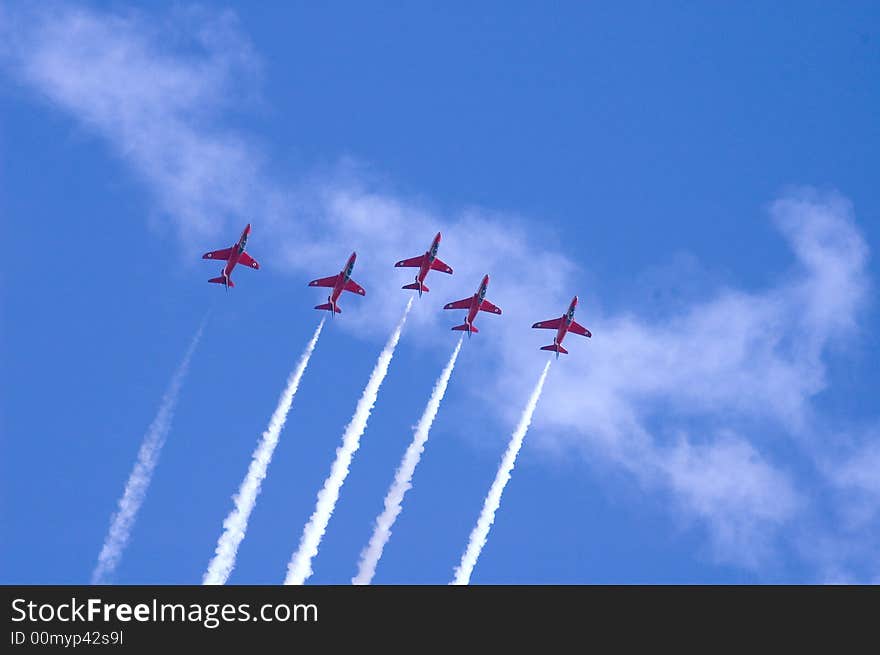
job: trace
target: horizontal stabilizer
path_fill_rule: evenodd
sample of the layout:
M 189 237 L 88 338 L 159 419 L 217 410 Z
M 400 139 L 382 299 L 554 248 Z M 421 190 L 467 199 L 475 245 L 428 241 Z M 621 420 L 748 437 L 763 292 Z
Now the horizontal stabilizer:
M 209 283 L 225 284 L 229 287 L 234 287 L 235 285 L 233 281 L 229 278 L 224 278 L 223 276 L 209 279 Z
M 450 328 L 454 331 L 468 331 L 468 324 L 463 324 L 452 328 Z M 475 326 L 471 326 L 469 331 L 472 333 L 478 333 L 479 331 Z
M 330 303 L 326 303 L 316 306 L 315 305 L 315 309 L 320 310 L 330 311 L 333 307 Z M 335 313 L 341 313 L 341 309 L 337 306 L 335 308 Z
M 419 291 L 421 285 L 421 292 L 428 292 L 429 288 L 424 284 L 420 285 L 417 283 L 411 283 L 413 284 L 404 285 L 401 289 L 415 290 Z
M 541 346 L 541 350 L 557 352 L 563 354 L 568 354 L 568 352 L 563 346 L 556 344 L 552 344 L 542 347 Z

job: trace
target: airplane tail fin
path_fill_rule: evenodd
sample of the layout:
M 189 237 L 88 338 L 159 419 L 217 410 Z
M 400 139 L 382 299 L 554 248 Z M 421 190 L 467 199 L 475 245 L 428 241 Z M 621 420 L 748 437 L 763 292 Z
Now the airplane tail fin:
M 541 350 L 550 351 L 556 352 L 558 357 L 558 354 L 568 354 L 568 351 L 562 346 L 558 344 L 552 344 L 542 347 L 541 346 Z
M 225 278 L 222 276 L 210 279 L 209 278 L 209 283 L 225 284 L 228 287 L 234 287 L 235 285 L 231 278 Z
M 422 292 L 428 292 L 429 288 L 424 284 L 420 285 L 417 283 L 411 283 L 413 284 L 403 285 L 402 289 L 414 290 Z
M 324 310 L 329 311 L 335 308 L 330 303 L 326 303 L 319 305 L 315 306 L 315 309 L 320 310 Z M 341 313 L 341 309 L 336 305 L 335 309 L 335 313 Z
M 471 326 L 469 330 L 467 323 L 451 328 L 452 330 L 457 331 L 469 331 L 472 333 L 478 333 L 479 331 L 476 326 Z

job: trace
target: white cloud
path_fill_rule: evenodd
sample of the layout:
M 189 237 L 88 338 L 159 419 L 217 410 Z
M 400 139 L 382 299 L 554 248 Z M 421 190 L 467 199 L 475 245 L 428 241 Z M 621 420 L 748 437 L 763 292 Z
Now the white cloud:
M 261 167 L 259 154 L 245 139 L 214 123 L 219 111 L 254 96 L 246 81 L 258 74 L 259 67 L 246 41 L 239 36 L 235 18 L 231 13 L 206 14 L 196 11 L 178 12 L 160 25 L 137 13 L 103 14 L 82 8 L 51 5 L 10 13 L 0 24 L 0 41 L 7 41 L 1 53 L 13 64 L 16 75 L 54 104 L 75 115 L 84 125 L 109 139 L 115 150 L 150 186 L 164 212 L 171 218 L 185 244 L 215 233 L 225 216 L 246 214 L 257 191 L 264 189 L 258 173 Z
M 711 443 L 695 445 L 683 438 L 672 448 L 662 451 L 659 460 L 661 469 L 680 502 L 693 514 L 705 520 L 709 526 L 716 551 L 720 558 L 756 566 L 767 558 L 778 528 L 795 517 L 803 502 L 788 476 L 771 465 L 746 441 L 732 435 L 723 435 Z
M 876 437 L 873 441 L 868 443 L 855 453 L 843 461 L 833 474 L 833 481 L 842 488 L 861 492 L 880 499 L 880 437 Z
M 808 458 L 817 456 L 809 433 L 814 411 L 811 400 L 827 386 L 823 355 L 834 338 L 850 335 L 866 298 L 866 247 L 852 220 L 850 205 L 839 196 L 794 190 L 773 204 L 770 212 L 796 256 L 796 266 L 787 277 L 759 293 L 725 289 L 661 323 L 634 315 L 597 317 L 590 325 L 595 334 L 586 357 L 576 357 L 553 373 L 537 423 L 560 439 L 607 457 L 640 477 L 670 490 L 710 527 L 719 557 L 751 566 L 761 561 L 768 548 L 768 537 L 793 518 L 801 504 L 796 484 L 767 458 L 773 446 L 764 435 L 783 432 L 793 436 Z M 692 433 L 671 452 L 664 443 L 663 435 L 678 425 Z M 749 428 L 750 441 L 711 436 L 739 425 Z M 715 488 L 695 473 L 705 467 L 712 468 Z M 748 487 L 737 487 L 737 477 Z
M 383 336 L 399 315 L 404 299 L 396 288 L 409 281 L 388 263 L 423 251 L 434 232 L 443 230 L 441 257 L 457 270 L 452 279 L 434 273 L 427 281 L 434 290 L 414 310 L 410 319 L 424 339 L 449 341 L 449 316 L 436 310 L 441 302 L 471 294 L 483 273 L 493 274 L 488 296 L 504 310 L 504 317 L 480 317 L 496 367 L 471 365 L 467 372 L 486 399 L 524 397 L 546 354 L 536 350 L 550 338 L 527 329 L 532 322 L 561 314 L 572 294 L 581 293 L 579 320 L 595 333 L 591 342 L 571 335 L 571 354 L 550 375 L 535 422 L 535 441 L 562 451 L 585 452 L 673 495 L 679 507 L 706 523 L 719 557 L 753 566 L 771 546 L 767 539 L 804 508 L 795 474 L 774 464 L 767 434 L 788 433 L 807 458 L 816 458 L 815 439 L 804 439 L 814 419 L 813 398 L 827 386 L 826 353 L 857 333 L 858 317 L 868 295 L 867 246 L 855 225 L 850 204 L 839 194 L 789 190 L 768 211 L 795 258 L 787 274 L 758 291 L 723 287 L 660 318 L 635 309 L 621 314 L 603 312 L 594 289 L 581 289 L 582 271 L 547 238 L 547 226 L 537 227 L 525 219 L 468 208 L 447 216 L 426 203 L 390 193 L 350 161 L 334 172 L 280 185 L 269 175 L 267 162 L 253 139 L 224 126 L 221 111 L 256 93 L 250 79 L 260 64 L 230 14 L 189 13 L 170 39 L 155 20 L 135 13 L 121 17 L 83 9 L 57 8 L 19 14 L 0 25 L 0 36 L 10 36 L 4 57 L 16 77 L 103 137 L 147 184 L 166 218 L 175 225 L 187 250 L 201 250 L 208 236 L 235 233 L 245 219 L 255 221 L 254 245 L 264 262 L 304 276 L 330 275 L 353 248 L 361 253 L 354 276 L 368 289 L 368 302 L 346 305 L 346 326 Z M 518 409 L 490 403 L 510 423 Z M 849 479 L 867 479 L 854 464 Z M 685 435 L 670 443 L 667 434 Z
M 856 533 L 863 533 L 872 526 L 880 531 L 880 522 L 875 522 L 880 514 L 880 430 L 876 425 L 868 428 L 847 433 L 832 433 L 830 447 L 822 455 L 818 463 L 824 474 L 829 481 L 838 500 L 837 506 L 840 517 L 840 529 Z

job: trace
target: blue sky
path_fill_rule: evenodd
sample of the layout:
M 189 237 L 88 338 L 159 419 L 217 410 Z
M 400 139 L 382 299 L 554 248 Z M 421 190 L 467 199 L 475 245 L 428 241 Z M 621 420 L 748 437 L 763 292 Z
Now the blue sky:
M 296 397 L 229 582 L 279 584 L 376 356 L 406 302 L 409 277 L 392 263 L 423 252 L 436 230 L 444 231 L 440 254 L 457 272 L 432 276 L 407 325 L 314 565 L 314 583 L 348 583 L 401 455 L 457 336 L 442 304 L 472 294 L 484 272 L 493 276 L 488 295 L 506 313 L 479 318 L 480 333 L 466 342 L 375 583 L 446 583 L 452 576 L 514 424 L 543 365 L 548 334 L 528 329 L 532 322 L 561 314 L 572 294 L 580 295 L 578 320 L 593 331 L 553 367 L 473 583 L 835 582 L 880 580 L 880 429 L 878 425 L 878 314 L 874 297 L 880 206 L 876 193 L 880 146 L 880 10 L 876 3 L 596 4 L 416 3 L 392 9 L 363 3 L 160 4 L 5 5 L 0 11 L 0 210 L 7 248 L 0 270 L 2 513 L 0 580 L 9 583 L 87 583 L 138 446 L 197 327 L 210 314 L 180 395 L 171 431 L 115 579 L 119 583 L 196 583 L 201 579 L 249 460 L 288 376 L 321 316 L 310 308 L 324 299 L 306 282 L 337 272 L 353 249 L 360 253 L 354 275 L 368 295 L 342 299 L 343 314 L 325 328 Z M 232 244 L 247 221 L 254 225 L 248 251 L 262 263 L 261 271 L 236 270 L 230 293 L 206 282 L 219 268 L 199 255 Z

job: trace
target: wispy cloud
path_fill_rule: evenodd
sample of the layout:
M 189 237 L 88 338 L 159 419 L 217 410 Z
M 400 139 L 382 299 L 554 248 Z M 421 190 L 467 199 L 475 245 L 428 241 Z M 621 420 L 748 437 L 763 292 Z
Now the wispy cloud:
M 663 452 L 659 458 L 662 473 L 666 475 L 674 493 L 689 513 L 705 520 L 710 527 L 714 545 L 724 559 L 729 558 L 730 553 L 738 553 L 740 562 L 754 566 L 768 556 L 773 534 L 765 535 L 767 526 L 780 526 L 793 517 L 802 501 L 789 477 L 766 462 L 762 456 L 745 440 L 732 435 L 726 435 L 708 444 L 693 444 L 685 438 Z
M 76 6 L 49 4 L 10 10 L 0 25 L 0 40 L 7 44 L 0 50 L 19 78 L 37 89 L 46 100 L 72 113 L 89 129 L 103 135 L 114 147 L 114 152 L 148 183 L 163 213 L 171 218 L 185 245 L 215 234 L 218 216 L 240 216 L 250 209 L 257 190 L 266 191 L 259 177 L 260 153 L 245 139 L 215 123 L 218 111 L 232 107 L 233 99 L 252 96 L 252 89 L 242 87 L 242 81 L 254 79 L 260 68 L 246 40 L 241 37 L 235 16 L 228 12 L 214 14 L 192 9 L 180 10 L 162 21 L 154 21 L 136 11 L 108 14 Z
M 627 312 L 603 312 L 596 292 L 576 288 L 583 273 L 546 232 L 523 218 L 472 208 L 445 215 L 428 204 L 385 191 L 362 166 L 342 165 L 334 174 L 278 184 L 257 140 L 227 125 L 223 113 L 235 99 L 259 97 L 253 79 L 261 63 L 231 14 L 187 10 L 166 21 L 136 13 L 114 14 L 55 5 L 33 10 L 8 10 L 0 20 L 0 56 L 14 77 L 104 139 L 154 194 L 162 223 L 175 226 L 184 248 L 197 249 L 196 240 L 256 215 L 273 251 L 266 260 L 298 274 L 337 256 L 339 238 L 371 256 L 358 263 L 362 284 L 378 289 L 389 287 L 388 263 L 417 252 L 438 228 L 444 230 L 443 258 L 457 269 L 453 279 L 443 281 L 451 295 L 472 288 L 485 272 L 528 270 L 530 275 L 493 275 L 493 300 L 505 309 L 504 319 L 493 323 L 492 366 L 468 370 L 486 397 L 528 391 L 528 379 L 541 355 L 522 346 L 525 325 L 560 313 L 573 292 L 581 292 L 580 319 L 596 336 L 576 349 L 548 382 L 533 443 L 549 449 L 588 453 L 593 464 L 621 468 L 648 488 L 670 494 L 675 506 L 707 527 L 717 557 L 747 566 L 758 566 L 780 532 L 811 510 L 802 496 L 817 484 L 839 489 L 839 479 L 824 465 L 809 479 L 779 458 L 770 434 L 785 434 L 804 460 L 826 462 L 822 441 L 809 433 L 834 419 L 816 421 L 815 397 L 829 386 L 827 359 L 858 334 L 859 319 L 869 296 L 868 249 L 848 201 L 838 194 L 793 188 L 766 208 L 794 259 L 783 275 L 758 289 L 717 287 L 706 297 L 657 316 L 635 307 Z M 352 308 L 350 325 L 366 326 L 373 338 L 393 325 L 400 308 L 376 293 L 368 308 Z M 411 316 L 428 338 L 437 338 L 437 316 L 421 304 Z M 711 482 L 696 473 L 705 464 L 717 472 Z M 749 481 L 748 492 L 735 487 L 740 477 Z M 357 321 L 368 310 L 374 321 Z M 496 408 L 510 421 L 510 409 Z
M 765 441 L 761 434 L 788 434 L 807 460 L 818 458 L 817 441 L 809 434 L 815 422 L 814 397 L 827 387 L 825 355 L 831 345 L 852 334 L 867 297 L 866 246 L 852 219 L 852 207 L 842 197 L 795 189 L 770 206 L 771 217 L 795 252 L 795 267 L 774 286 L 759 292 L 723 288 L 707 300 L 691 304 L 684 312 L 658 320 L 635 315 L 597 316 L 592 324 L 594 336 L 589 359 L 577 360 L 574 366 L 560 367 L 548 385 L 539 427 L 567 444 L 610 459 L 649 484 L 667 489 L 682 501 L 680 505 L 704 519 L 722 559 L 751 566 L 759 564 L 783 525 L 790 524 L 805 507 L 799 485 L 788 468 L 772 461 L 773 443 Z M 715 491 L 697 483 L 695 458 L 713 466 Z M 747 496 L 739 496 L 741 481 L 749 482 Z M 755 434 L 730 437 L 745 429 Z M 675 435 L 675 446 L 668 445 L 670 432 Z M 697 501 L 694 491 L 706 495 Z

